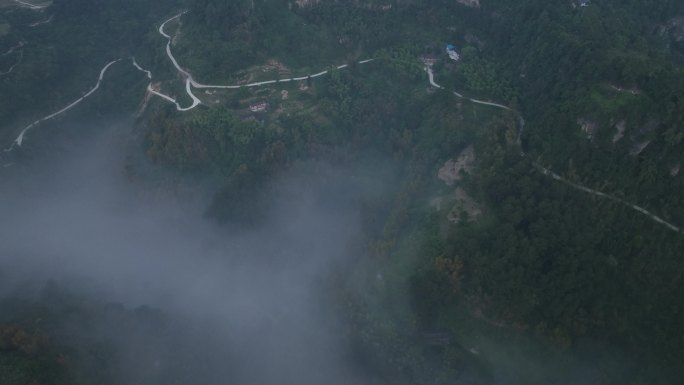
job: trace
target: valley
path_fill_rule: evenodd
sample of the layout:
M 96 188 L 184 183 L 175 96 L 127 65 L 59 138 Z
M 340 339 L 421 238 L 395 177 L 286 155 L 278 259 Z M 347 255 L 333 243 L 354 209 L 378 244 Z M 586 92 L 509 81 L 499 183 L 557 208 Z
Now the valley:
M 317 383 L 335 376 L 344 383 L 469 384 L 673 383 L 684 347 L 677 335 L 682 271 L 684 200 L 677 192 L 684 182 L 678 171 L 684 151 L 681 129 L 684 71 L 657 28 L 683 9 L 669 0 L 635 17 L 640 5 L 611 2 L 580 7 L 536 2 L 361 2 L 344 6 L 335 2 L 241 1 L 142 1 L 116 7 L 107 0 L 92 3 L 56 1 L 43 3 L 1 2 L 0 67 L 0 114 L 2 229 L 0 274 L 25 283 L 0 286 L 6 316 L 0 318 L 0 380 L 59 372 L 65 383 L 123 383 L 122 369 L 138 383 L 215 383 L 219 378 L 241 383 Z M 100 330 L 73 334 L 72 327 L 84 328 L 89 313 Z M 142 349 L 152 364 L 128 362 Z M 82 353 L 87 345 L 99 358 L 111 354 L 112 362 Z M 131 342 L 145 333 L 148 349 Z M 305 370 L 302 363 L 316 361 L 317 370 Z M 43 343 L 43 334 L 54 338 L 54 345 Z M 306 340 L 324 354 L 309 351 Z

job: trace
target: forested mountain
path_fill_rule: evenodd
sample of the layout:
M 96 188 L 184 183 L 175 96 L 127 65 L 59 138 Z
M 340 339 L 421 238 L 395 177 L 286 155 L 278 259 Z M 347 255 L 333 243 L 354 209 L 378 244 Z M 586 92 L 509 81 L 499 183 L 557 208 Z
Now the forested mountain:
M 0 71 L 6 71 L 14 62 L 21 61 L 10 74 L 0 76 L 0 122 L 3 130 L 0 137 L 6 140 L 17 133 L 10 126 L 19 126 L 49 112 L 53 112 L 61 105 L 67 105 L 77 95 L 97 80 L 99 69 L 110 60 L 134 55 L 142 38 L 159 19 L 177 2 L 171 1 L 126 1 L 115 4 L 109 1 L 57 1 L 44 9 L 34 10 L 13 6 L 11 0 L 0 6 L 1 15 L 8 20 L 8 34 L 0 34 L 0 51 L 23 43 L 22 48 L 3 56 Z M 121 93 L 131 92 L 122 88 Z
M 10 143 L 24 123 L 57 110 L 97 78 L 97 71 L 110 60 L 123 59 L 99 97 L 75 112 L 89 117 L 124 113 L 135 114 L 136 128 L 124 169 L 129 182 L 152 195 L 193 191 L 212 196 L 203 214 L 221 228 L 261 229 L 278 209 L 265 191 L 290 196 L 281 176 L 297 172 L 326 176 L 314 200 L 340 199 L 358 209 L 359 243 L 349 247 L 352 258 L 324 277 L 322 295 L 340 323 L 334 337 L 344 340 L 345 354 L 368 383 L 447 384 L 675 384 L 683 375 L 684 233 L 684 84 L 684 1 L 578 1 L 440 0 L 428 1 L 243 0 L 131 1 L 55 1 L 41 14 L 55 18 L 40 31 L 22 26 L 37 18 L 35 9 L 0 8 L 13 29 L 0 37 L 0 51 L 26 40 L 21 64 L 10 76 L 0 77 L 0 136 Z M 41 311 L 60 334 L 60 317 L 74 300 L 72 316 L 81 323 L 85 314 L 107 325 L 117 316 L 137 334 L 156 323 L 175 325 L 171 314 L 103 308 L 97 301 L 85 302 L 65 294 L 54 307 L 45 292 L 32 300 L 8 301 L 2 306 L 22 315 L 0 318 L 0 373 L 6 360 L 19 360 L 25 369 L 14 371 L 17 385 L 28 371 L 62 371 L 61 378 L 100 378 L 106 359 L 89 360 L 83 365 L 55 367 L 60 347 L 84 359 L 67 341 L 46 342 L 51 330 L 30 325 Z M 34 130 L 28 145 L 17 146 L 1 158 L 15 163 L 33 158 L 58 135 Z M 175 378 L 198 376 L 200 364 L 183 354 L 167 354 L 168 361 L 193 362 Z M 459 60 L 450 59 L 444 48 L 453 43 Z M 167 373 L 146 383 L 161 383 L 173 377 Z M 177 343 L 194 347 L 198 340 Z

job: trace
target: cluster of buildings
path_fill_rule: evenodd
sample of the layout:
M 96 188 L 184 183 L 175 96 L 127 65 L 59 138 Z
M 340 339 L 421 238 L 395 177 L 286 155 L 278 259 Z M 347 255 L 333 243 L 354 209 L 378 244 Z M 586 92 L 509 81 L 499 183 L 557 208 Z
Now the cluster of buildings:
M 264 112 L 268 110 L 269 104 L 270 103 L 263 101 L 261 101 L 256 103 L 250 104 L 249 109 L 252 112 Z
M 437 61 L 438 60 L 436 56 L 430 55 L 425 55 L 420 57 L 421 62 L 425 65 L 429 67 L 433 66 Z
M 449 43 L 446 47 L 446 52 L 449 58 L 457 62 L 461 59 L 460 55 L 457 50 L 455 46 Z M 424 55 L 419 58 L 423 64 L 429 67 L 433 66 L 438 60 L 438 57 L 434 55 Z

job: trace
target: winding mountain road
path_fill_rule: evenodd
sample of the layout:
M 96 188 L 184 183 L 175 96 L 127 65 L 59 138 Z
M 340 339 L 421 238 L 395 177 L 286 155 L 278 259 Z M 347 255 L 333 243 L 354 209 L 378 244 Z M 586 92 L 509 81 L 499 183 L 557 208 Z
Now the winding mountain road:
M 46 19 L 40 20 L 32 23 L 28 25 L 28 26 L 32 28 L 36 27 L 40 25 L 46 24 L 51 22 L 54 16 L 55 15 L 51 15 Z
M 137 62 L 135 58 L 136 57 L 132 57 L 132 63 L 136 69 L 137 69 L 145 73 L 146 73 L 147 78 L 151 80 L 152 79 L 152 75 L 151 71 L 143 69 Z
M 74 107 L 90 96 L 99 88 L 105 73 L 112 65 L 121 60 L 122 59 L 116 59 L 106 64 L 101 70 L 96 84 L 88 92 L 65 107 L 56 112 L 53 113 L 35 121 L 22 129 L 20 133 L 9 148 L 5 149 L 4 152 L 12 151 L 16 147 L 20 147 L 24 141 L 26 133 L 31 129 L 43 122 L 52 119 Z
M 15 51 L 15 50 L 23 47 L 26 43 L 22 41 L 20 41 L 14 46 L 9 48 L 5 53 L 1 54 L 0 55 L 1 56 L 5 56 L 9 55 Z
M 10 74 L 15 68 L 17 66 L 20 64 L 23 58 L 23 50 L 21 51 L 19 51 L 18 59 L 17 60 L 8 70 L 4 71 L 0 71 L 0 77 L 3 76 Z
M 304 80 L 310 78 L 314 78 L 328 74 L 330 70 L 326 70 L 306 76 L 257 82 L 241 85 L 212 85 L 200 83 L 194 80 L 190 72 L 181 67 L 171 51 L 172 37 L 164 31 L 164 27 L 170 22 L 180 17 L 188 11 L 178 14 L 164 21 L 158 29 L 159 33 L 167 39 L 166 50 L 167 55 L 176 69 L 185 80 L 185 88 L 186 92 L 193 102 L 189 107 L 182 107 L 177 100 L 154 89 L 152 85 L 152 73 L 139 65 L 133 56 L 131 60 L 134 67 L 145 74 L 150 81 L 147 87 L 148 92 L 174 104 L 178 111 L 188 111 L 201 104 L 201 100 L 194 95 L 192 91 L 193 87 L 199 89 L 236 89 L 244 87 L 255 87 L 270 84 Z M 682 229 L 645 209 L 615 196 L 581 185 L 566 179 L 549 169 L 536 162 L 532 162 L 533 167 L 544 175 L 563 183 L 577 190 L 624 205 L 646 216 L 657 223 L 662 225 L 675 232 L 682 233 Z M 52 119 L 74 107 L 94 93 L 99 87 L 107 70 L 121 59 L 117 59 L 106 64 L 102 69 L 95 86 L 82 96 L 58 111 L 35 121 L 22 129 L 20 133 L 9 148 L 3 151 L 8 152 L 22 145 L 25 136 L 28 131 L 43 122 Z M 453 95 L 476 104 L 484 105 L 514 112 L 518 115 L 520 125 L 517 139 L 518 145 L 524 128 L 525 121 L 521 114 L 512 108 L 502 104 L 466 97 L 457 92 L 453 91 Z M 444 89 L 444 87 L 436 83 L 431 66 L 426 66 L 429 84 L 437 89 Z M 13 1 L 33 9 L 42 9 L 48 6 L 38 6 L 18 0 Z M 22 47 L 25 43 L 21 42 L 16 46 L 11 48 L 0 56 L 10 55 L 14 50 Z M 21 60 L 21 55 L 19 60 L 5 73 L 0 72 L 0 75 L 10 73 Z M 371 62 L 375 59 L 367 59 L 356 62 L 362 64 Z M 335 67 L 341 69 L 348 67 L 348 63 Z M 528 156 L 521 147 L 521 156 Z
M 632 209 L 646 216 L 655 222 L 666 227 L 671 230 L 680 233 L 684 232 L 681 228 L 667 221 L 642 207 L 615 196 L 581 185 L 564 178 L 558 174 L 536 162 L 532 162 L 533 167 L 544 175 L 563 183 L 573 188 L 595 196 L 615 202 Z M 520 139 L 525 123 L 524 119 L 520 113 L 512 108 L 501 104 L 485 101 L 465 97 L 457 92 L 452 92 L 456 96 L 470 101 L 477 104 L 490 106 L 514 112 L 519 116 L 520 129 L 519 127 L 517 142 L 520 146 Z M 428 75 L 429 82 L 432 86 L 441 89 L 445 88 L 434 81 L 434 74 L 430 65 L 424 68 Z M 521 156 L 526 157 L 527 155 L 521 147 Z
M 465 99 L 477 104 L 492 106 L 511 111 L 515 111 L 513 109 L 507 106 L 500 104 L 492 102 L 475 99 L 466 97 L 461 94 L 457 92 L 453 91 L 453 94 L 458 97 Z M 434 79 L 434 74 L 431 67 L 427 66 L 425 70 L 428 74 L 429 81 L 432 86 L 440 89 L 444 89 L 444 87 L 436 83 Z
M 10 68 L 5 71 L 0 71 L 0 77 L 3 76 L 10 74 L 15 68 L 16 66 L 20 64 L 23 58 L 23 50 L 20 50 L 16 61 Z M 5 53 L 1 54 L 0 55 L 2 57 L 10 55 L 18 49 L 22 48 L 25 44 L 25 42 L 21 41 L 16 45 L 14 46 L 9 48 Z
M 327 70 L 307 76 L 285 79 L 272 80 L 252 83 L 243 85 L 213 85 L 203 84 L 195 81 L 190 73 L 181 67 L 173 55 L 171 49 L 172 37 L 164 32 L 164 26 L 173 20 L 178 18 L 187 12 L 182 12 L 168 19 L 161 24 L 158 30 L 161 35 L 167 39 L 166 51 L 167 55 L 176 69 L 185 80 L 185 89 L 187 93 L 193 101 L 191 105 L 187 107 L 182 107 L 178 101 L 172 97 L 162 93 L 154 89 L 151 81 L 153 77 L 151 71 L 142 68 L 133 57 L 132 62 L 133 66 L 141 72 L 145 73 L 150 82 L 147 87 L 148 92 L 161 98 L 175 105 L 177 110 L 183 112 L 191 110 L 201 104 L 201 100 L 193 94 L 192 88 L 205 89 L 209 88 L 226 89 L 236 89 L 244 87 L 255 87 L 282 82 L 298 81 L 310 78 L 315 78 L 330 73 Z M 23 128 L 18 136 L 9 148 L 4 149 L 3 152 L 10 152 L 15 148 L 21 146 L 25 138 L 26 133 L 41 123 L 54 118 L 59 115 L 69 110 L 94 93 L 99 87 L 104 75 L 110 66 L 122 59 L 117 59 L 106 64 L 102 69 L 97 82 L 94 87 L 81 97 L 77 99 L 65 107 L 56 112 L 37 120 Z M 40 9 L 48 7 L 46 6 L 38 6 L 16 0 L 16 2 L 33 9 Z M 9 55 L 15 50 L 22 47 L 25 43 L 21 42 L 16 46 L 12 47 L 6 52 L 1 56 Z M 10 73 L 19 63 L 21 59 L 5 72 L 0 72 L 0 76 Z M 366 59 L 358 62 L 358 64 L 365 64 L 373 61 L 375 59 Z M 348 67 L 348 63 L 335 67 L 341 69 Z
M 263 85 L 296 81 L 300 81 L 305 80 L 309 78 L 314 78 L 322 76 L 328 74 L 330 70 L 325 70 L 314 74 L 311 74 L 306 76 L 271 80 L 251 83 L 240 85 L 210 85 L 199 83 L 193 80 L 192 83 L 193 87 L 200 89 L 236 89 L 245 87 L 245 88 L 262 86 Z M 372 61 L 375 59 L 365 59 L 367 60 L 358 61 L 357 64 L 364 64 Z M 342 64 L 334 68 L 339 69 L 343 69 L 348 67 L 348 64 Z
M 160 97 L 171 103 L 175 104 L 178 111 L 186 111 L 190 110 L 194 108 L 202 102 L 192 94 L 191 89 L 189 93 L 193 99 L 193 104 L 188 107 L 182 107 L 177 100 L 154 89 L 152 85 L 152 72 L 141 67 L 133 56 L 132 60 L 133 66 L 140 71 L 145 73 L 150 82 L 148 83 L 147 90 L 149 93 Z M 186 78 L 186 92 L 190 85 L 190 84 Z
M 43 9 L 49 7 L 49 5 L 37 5 L 29 3 L 24 1 L 18 0 L 13 0 L 14 2 L 19 4 L 21 6 L 34 10 L 38 10 Z
M 305 76 L 282 79 L 277 79 L 240 85 L 220 85 L 204 84 L 197 81 L 192 77 L 192 74 L 179 65 L 171 50 L 172 36 L 165 32 L 164 27 L 170 22 L 181 17 L 186 11 L 178 14 L 168 19 L 162 23 L 158 29 L 159 33 L 167 39 L 166 50 L 167 55 L 174 66 L 185 80 L 186 84 L 186 93 L 192 98 L 193 102 L 191 106 L 182 108 L 176 100 L 166 95 L 160 93 L 148 87 L 148 91 L 163 98 L 168 101 L 174 103 L 178 111 L 187 111 L 194 108 L 202 102 L 192 93 L 192 88 L 203 89 L 235 89 L 251 87 L 256 87 L 271 84 L 305 80 L 309 78 L 314 78 L 328 74 L 330 70 L 325 70 L 317 73 Z M 373 61 L 375 59 L 367 59 L 356 62 L 359 64 L 365 64 Z M 336 69 L 342 69 L 350 66 L 347 64 L 336 66 Z
M 665 226 L 671 230 L 677 232 L 682 232 L 681 228 L 670 223 L 647 210 L 637 205 L 631 203 L 623 199 L 587 187 L 570 181 L 564 178 L 552 171 L 533 161 L 533 166 L 543 174 L 574 188 L 596 196 L 610 200 L 628 207 L 648 217 L 654 221 Z

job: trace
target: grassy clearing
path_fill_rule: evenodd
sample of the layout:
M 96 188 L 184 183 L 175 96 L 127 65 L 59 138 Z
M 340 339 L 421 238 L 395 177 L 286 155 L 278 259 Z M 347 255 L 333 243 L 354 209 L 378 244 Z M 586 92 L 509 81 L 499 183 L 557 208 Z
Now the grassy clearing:
M 633 94 L 629 92 L 620 92 L 610 88 L 610 86 L 595 89 L 591 94 L 590 98 L 591 102 L 595 104 L 598 110 L 614 113 L 622 110 L 641 98 L 641 96 L 637 94 Z

